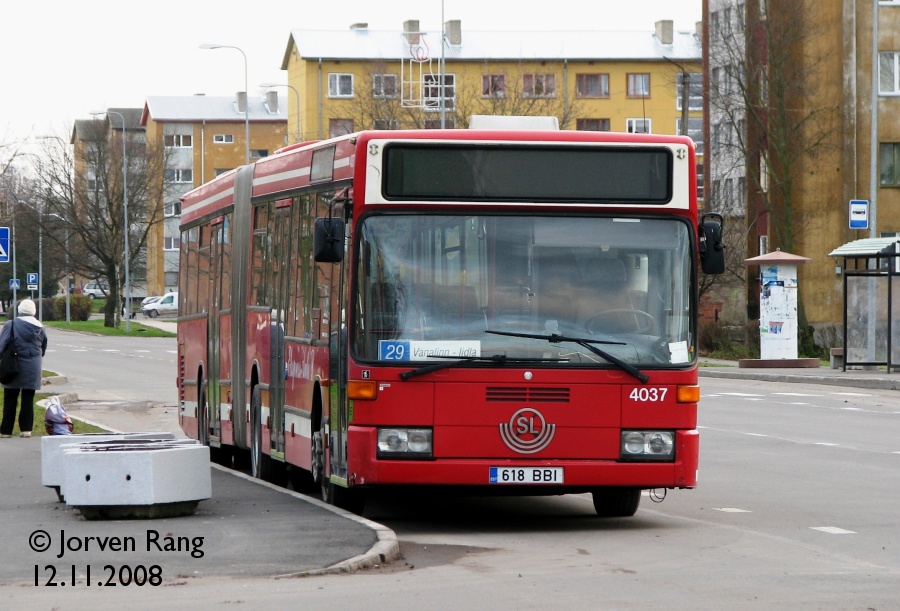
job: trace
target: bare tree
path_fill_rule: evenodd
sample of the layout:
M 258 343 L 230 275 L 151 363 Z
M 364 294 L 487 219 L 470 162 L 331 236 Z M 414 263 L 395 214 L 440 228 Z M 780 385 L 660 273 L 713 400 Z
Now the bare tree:
M 816 216 L 797 214 L 804 195 L 802 182 L 819 157 L 838 148 L 841 113 L 839 103 L 822 103 L 820 95 L 823 79 L 834 78 L 826 68 L 839 50 L 823 41 L 825 17 L 813 0 L 768 1 L 752 0 L 744 3 L 721 0 L 711 3 L 708 49 L 710 79 L 709 84 L 710 158 L 713 168 L 707 208 L 734 219 L 743 218 L 745 242 L 728 244 L 733 251 L 752 256 L 758 254 L 757 237 L 767 234 L 769 250 L 777 248 L 793 253 L 799 237 L 815 228 Z M 747 286 L 748 304 L 758 301 L 758 289 L 752 281 Z M 801 327 L 807 324 L 801 308 Z
M 69 264 L 78 275 L 108 281 L 109 295 L 104 313 L 105 327 L 119 326 L 122 307 L 120 300 L 125 282 L 124 249 L 126 223 L 124 189 L 127 181 L 127 218 L 130 272 L 139 272 L 150 228 L 163 219 L 162 199 L 153 196 L 161 188 L 165 163 L 165 150 L 146 146 L 143 137 L 125 130 L 120 136 L 125 139 L 125 161 L 123 166 L 121 142 L 104 120 L 79 122 L 75 148 L 59 136 L 44 140 L 44 154 L 35 164 L 39 192 L 44 202 L 44 223 L 51 222 L 47 215 L 57 215 L 66 221 L 70 233 L 64 234 L 57 231 L 48 234 L 58 242 L 67 238 L 69 242 Z M 123 168 L 127 173 L 127 180 L 123 180 Z
M 449 87 L 445 97 L 449 104 L 445 112 L 446 126 L 462 128 L 468 127 L 470 115 L 557 116 L 562 128 L 566 128 L 574 119 L 578 106 L 573 92 L 568 93 L 557 89 L 555 76 L 529 74 L 523 65 L 511 74 L 507 65 L 496 69 L 503 78 L 502 92 L 496 89 L 485 93 L 480 83 L 463 86 L 457 83 Z M 400 84 L 393 80 L 385 62 L 372 62 L 365 74 L 358 79 L 357 88 L 358 93 L 349 104 L 350 117 L 354 123 L 354 129 L 417 129 L 439 125 L 440 113 L 437 105 L 440 99 L 440 74 L 431 75 L 434 84 L 429 87 L 435 105 L 425 108 L 418 106 L 404 106 L 400 98 Z M 485 64 L 486 75 L 492 71 L 491 65 Z

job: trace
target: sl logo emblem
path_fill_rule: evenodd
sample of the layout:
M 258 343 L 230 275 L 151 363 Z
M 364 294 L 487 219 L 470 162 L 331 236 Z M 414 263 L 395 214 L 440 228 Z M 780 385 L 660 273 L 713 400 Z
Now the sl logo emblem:
M 511 450 L 523 454 L 529 454 L 539 452 L 547 447 L 555 434 L 556 424 L 547 424 L 542 414 L 533 408 L 523 408 L 513 414 L 509 422 L 499 424 L 499 428 L 501 439 Z

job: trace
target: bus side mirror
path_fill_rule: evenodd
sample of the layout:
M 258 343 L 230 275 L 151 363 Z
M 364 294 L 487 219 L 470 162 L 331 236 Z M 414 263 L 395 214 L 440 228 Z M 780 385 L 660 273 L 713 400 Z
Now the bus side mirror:
M 325 217 L 315 219 L 313 249 L 314 261 L 322 263 L 336 263 L 342 261 L 344 244 L 344 225 L 341 218 Z
M 707 274 L 722 274 L 725 270 L 725 246 L 722 238 L 723 233 L 724 217 L 716 213 L 707 213 L 702 216 L 698 229 L 699 237 L 699 251 L 702 271 Z

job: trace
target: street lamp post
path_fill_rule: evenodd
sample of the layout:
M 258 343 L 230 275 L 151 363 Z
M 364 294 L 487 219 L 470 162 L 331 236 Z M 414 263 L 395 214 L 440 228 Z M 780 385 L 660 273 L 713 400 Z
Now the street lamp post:
M 66 230 L 64 243 L 65 253 L 65 270 L 66 268 L 65 285 L 66 313 L 66 321 L 67 323 L 71 322 L 70 309 L 70 295 L 69 278 L 70 274 L 69 261 L 69 227 L 67 219 L 56 213 L 48 213 L 44 216 L 52 217 L 66 223 Z
M 18 203 L 26 206 L 38 213 L 38 233 L 39 237 L 38 244 L 39 259 L 38 276 L 38 320 L 42 320 L 42 304 L 43 306 L 42 289 L 43 278 L 42 267 L 43 256 L 42 252 L 43 230 L 43 210 L 35 208 L 30 204 L 23 200 L 18 200 Z M 13 274 L 15 277 L 15 255 L 13 255 Z M 16 296 L 14 288 L 13 297 L 15 301 Z M 14 239 L 14 227 L 13 229 L 13 241 Z
M 250 144 L 249 121 L 249 107 L 250 101 L 248 87 L 248 70 L 247 57 L 243 50 L 236 46 L 211 43 L 202 43 L 199 48 L 204 49 L 217 49 L 224 48 L 233 49 L 239 51 L 243 57 L 244 62 L 245 102 L 245 107 L 244 111 L 245 119 L 245 164 L 249 164 L 250 158 Z
M 290 88 L 294 93 L 296 97 L 296 113 L 297 119 L 296 142 L 302 142 L 301 120 L 300 115 L 300 95 L 297 88 L 289 84 L 282 84 L 265 82 L 267 83 L 262 83 L 258 86 L 265 88 L 284 87 Z
M 89 114 L 96 116 L 101 114 L 116 115 L 122 120 L 122 134 L 123 192 L 124 224 L 123 228 L 124 238 L 124 267 L 125 289 L 125 328 L 126 332 L 130 332 L 130 315 L 131 311 L 130 296 L 129 255 L 129 238 L 130 228 L 128 210 L 127 169 L 126 136 L 126 123 L 124 115 L 116 111 L 107 110 L 100 112 L 93 112 Z

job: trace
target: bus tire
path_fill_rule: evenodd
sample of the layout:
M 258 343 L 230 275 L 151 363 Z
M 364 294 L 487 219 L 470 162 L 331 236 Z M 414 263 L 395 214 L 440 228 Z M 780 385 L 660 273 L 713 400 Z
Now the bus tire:
M 268 475 L 268 456 L 262 452 L 261 391 L 258 385 L 255 385 L 251 393 L 250 418 L 250 427 L 251 431 L 250 440 L 250 472 L 253 477 L 259 479 L 266 480 Z
M 631 517 L 636 513 L 641 499 L 641 489 L 637 488 L 596 488 L 592 493 L 594 508 L 599 517 Z
M 251 395 L 251 427 L 250 470 L 253 477 L 284 487 L 288 482 L 287 470 L 285 463 L 275 460 L 269 455 L 263 452 L 262 443 L 262 422 L 261 391 L 259 385 L 255 385 Z
M 204 445 L 209 447 L 210 457 L 211 462 L 227 467 L 230 467 L 232 463 L 232 455 L 228 448 L 218 447 L 214 447 L 210 444 L 209 425 L 209 407 L 207 404 L 207 399 L 206 384 L 201 382 L 199 389 L 199 393 L 197 413 L 198 433 L 197 439 L 199 444 Z M 202 380 L 202 374 L 197 379 Z

